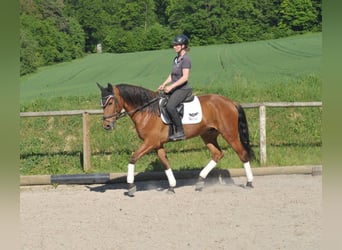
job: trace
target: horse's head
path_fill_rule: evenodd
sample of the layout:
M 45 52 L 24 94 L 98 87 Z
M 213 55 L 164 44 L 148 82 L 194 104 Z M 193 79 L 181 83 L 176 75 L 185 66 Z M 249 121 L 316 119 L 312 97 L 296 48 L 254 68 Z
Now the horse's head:
M 97 85 L 100 88 L 101 92 L 101 106 L 103 109 L 103 128 L 107 130 L 111 130 L 114 129 L 116 120 L 119 118 L 122 107 L 118 107 L 120 106 L 114 92 L 113 86 L 109 83 L 108 84 L 106 88 L 101 86 L 98 82 Z

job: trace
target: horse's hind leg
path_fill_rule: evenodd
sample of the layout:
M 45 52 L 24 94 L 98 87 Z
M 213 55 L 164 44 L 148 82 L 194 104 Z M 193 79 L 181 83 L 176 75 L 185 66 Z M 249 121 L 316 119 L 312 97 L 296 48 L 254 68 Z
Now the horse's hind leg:
M 234 139 L 228 137 L 224 135 L 222 135 L 225 140 L 229 143 L 235 152 L 236 152 L 243 164 L 243 166 L 245 170 L 247 181 L 246 187 L 253 188 L 252 182 L 253 180 L 253 176 L 250 165 L 247 152 L 238 138 L 234 138 Z
M 201 191 L 203 189 L 204 185 L 204 181 L 211 170 L 215 167 L 219 160 L 223 157 L 223 153 L 219 145 L 218 146 L 217 138 L 219 133 L 215 130 L 209 130 L 208 132 L 200 136 L 208 148 L 211 153 L 212 157 L 211 161 L 201 170 L 198 181 L 197 181 L 195 190 L 197 191 Z

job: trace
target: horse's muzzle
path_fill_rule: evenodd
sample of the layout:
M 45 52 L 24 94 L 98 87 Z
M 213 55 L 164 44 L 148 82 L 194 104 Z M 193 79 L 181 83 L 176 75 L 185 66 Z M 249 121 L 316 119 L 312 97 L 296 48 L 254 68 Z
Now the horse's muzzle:
M 105 125 L 102 127 L 106 130 L 113 130 L 115 127 L 115 122 L 110 122 Z

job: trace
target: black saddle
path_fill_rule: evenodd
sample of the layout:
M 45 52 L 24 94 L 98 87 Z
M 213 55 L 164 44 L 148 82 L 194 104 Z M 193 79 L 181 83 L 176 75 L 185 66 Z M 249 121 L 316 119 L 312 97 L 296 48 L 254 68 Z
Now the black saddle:
M 161 116 L 162 114 L 169 125 L 171 122 L 171 120 L 168 114 L 166 109 L 166 105 L 168 101 L 169 97 L 169 95 L 163 95 L 159 101 L 159 105 Z M 189 95 L 191 96 L 186 97 L 186 99 L 176 107 L 176 109 L 178 113 L 182 120 L 184 113 L 184 104 L 182 103 L 191 102 L 193 101 L 195 96 L 193 95 Z

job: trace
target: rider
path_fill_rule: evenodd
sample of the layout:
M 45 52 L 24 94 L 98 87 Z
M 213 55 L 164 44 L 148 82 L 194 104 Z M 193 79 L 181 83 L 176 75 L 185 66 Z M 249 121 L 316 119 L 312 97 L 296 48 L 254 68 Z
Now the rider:
M 164 90 L 165 93 L 169 95 L 169 98 L 166 107 L 167 112 L 174 126 L 175 130 L 173 134 L 169 138 L 170 140 L 175 141 L 185 139 L 185 136 L 181 119 L 176 109 L 176 107 L 192 94 L 192 89 L 190 86 L 188 81 L 190 73 L 191 65 L 191 61 L 187 53 L 191 49 L 188 47 L 189 41 L 187 36 L 182 34 L 175 37 L 172 43 L 175 51 L 177 55 L 174 59 L 173 63 L 173 67 L 171 72 L 163 83 L 159 86 L 158 90 Z

